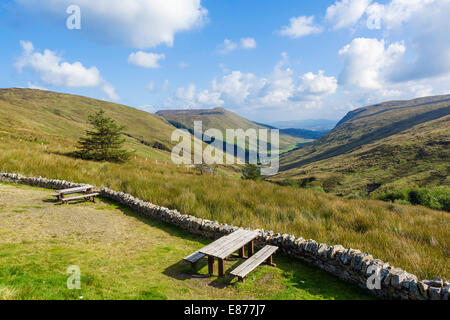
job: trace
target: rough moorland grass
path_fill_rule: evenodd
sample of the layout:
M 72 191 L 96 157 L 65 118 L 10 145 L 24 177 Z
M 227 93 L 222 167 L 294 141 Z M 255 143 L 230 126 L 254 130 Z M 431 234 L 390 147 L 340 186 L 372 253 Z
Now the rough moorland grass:
M 88 299 L 300 299 L 372 299 L 365 292 L 305 263 L 279 255 L 274 258 L 278 268 L 263 266 L 252 273 L 244 284 L 228 278 L 207 277 L 207 263 L 200 264 L 200 269 L 196 272 L 180 260 L 206 244 L 207 240 L 189 234 L 166 224 L 148 220 L 117 204 L 100 200 L 99 204 L 85 203 L 61 205 L 49 200 L 52 191 L 7 184 L 0 185 L 0 198 L 4 208 L 0 213 L 0 300 L 13 299 Z M 65 272 L 70 265 L 78 265 L 81 270 L 81 290 L 68 290 L 66 284 L 69 275 Z M 232 260 L 227 263 L 227 269 L 236 265 L 238 261 Z M 15 212 L 15 208 L 22 208 L 23 212 Z
M 450 274 L 449 259 L 450 220 L 447 212 L 435 211 L 418 206 L 394 204 L 373 200 L 352 200 L 340 198 L 319 191 L 278 186 L 272 183 L 247 181 L 220 176 L 198 175 L 195 171 L 172 165 L 162 165 L 139 158 L 123 164 L 98 163 L 74 159 L 56 154 L 64 150 L 53 145 L 53 152 L 49 152 L 45 145 L 24 141 L 17 141 L 13 146 L 10 141 L 0 140 L 0 171 L 53 178 L 104 186 L 132 194 L 136 197 L 192 215 L 244 227 L 260 228 L 289 233 L 332 245 L 337 244 L 366 251 L 381 259 L 415 274 L 421 278 L 432 278 L 440 276 L 448 279 Z

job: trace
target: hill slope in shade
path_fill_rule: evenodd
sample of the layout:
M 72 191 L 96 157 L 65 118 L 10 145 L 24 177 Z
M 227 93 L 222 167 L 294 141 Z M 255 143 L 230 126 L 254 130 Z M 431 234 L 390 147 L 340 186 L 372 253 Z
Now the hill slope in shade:
M 241 129 L 246 130 L 251 128 L 258 129 L 271 129 L 271 127 L 251 121 L 223 108 L 216 108 L 212 109 L 175 110 L 168 110 L 158 111 L 156 114 L 163 117 L 175 126 L 192 130 L 194 126 L 194 121 L 202 121 L 203 125 L 203 130 L 214 128 L 220 130 L 224 135 L 224 141 L 226 138 L 225 133 L 227 129 Z M 296 136 L 280 133 L 280 150 L 288 150 L 294 148 L 299 144 L 311 141 L 311 139 L 307 139 Z
M 274 180 L 293 179 L 311 182 L 312 185 L 321 186 L 327 191 L 345 195 L 355 191 L 364 192 L 368 184 L 375 184 L 385 188 L 397 186 L 424 186 L 449 185 L 450 161 L 449 145 L 450 141 L 450 95 L 423 98 L 406 101 L 396 101 L 383 103 L 358 109 L 351 112 L 339 122 L 335 129 L 320 139 L 302 149 L 292 151 L 284 155 L 281 162 L 281 172 Z

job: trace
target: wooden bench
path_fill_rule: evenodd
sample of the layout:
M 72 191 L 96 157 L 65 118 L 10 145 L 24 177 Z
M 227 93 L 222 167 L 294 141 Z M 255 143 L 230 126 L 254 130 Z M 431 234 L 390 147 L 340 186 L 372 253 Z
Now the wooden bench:
M 205 257 L 205 254 L 201 253 L 198 251 L 184 258 L 183 260 L 189 262 L 194 267 L 198 261 L 204 257 Z
M 61 200 L 63 199 L 65 195 L 78 193 L 82 193 L 84 192 L 85 194 L 90 193 L 92 193 L 93 186 L 87 185 L 86 186 L 71 188 L 67 189 L 57 190 L 55 194 L 52 196 L 57 198 L 57 200 Z
M 272 266 L 276 266 L 272 261 L 272 256 L 278 249 L 278 247 L 274 246 L 267 245 L 259 251 L 236 268 L 230 272 L 231 275 L 237 277 L 242 281 L 248 274 L 261 264 L 265 262 Z
M 68 201 L 81 199 L 92 198 L 92 200 L 95 204 L 95 197 L 99 195 L 99 193 L 92 193 L 90 194 L 86 194 L 69 198 L 61 198 L 61 201 L 64 203 L 68 203 Z

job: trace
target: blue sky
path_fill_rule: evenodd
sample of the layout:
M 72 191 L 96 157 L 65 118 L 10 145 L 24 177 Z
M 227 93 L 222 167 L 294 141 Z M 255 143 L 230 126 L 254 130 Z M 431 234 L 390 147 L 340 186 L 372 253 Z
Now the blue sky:
M 339 119 L 350 110 L 365 105 L 393 99 L 407 99 L 429 95 L 450 93 L 450 44 L 448 40 L 450 0 L 387 0 L 383 1 L 361 0 L 320 1 L 188 0 L 39 0 L 7 0 L 0 5 L 1 65 L 0 87 L 26 87 L 78 94 L 125 104 L 152 112 L 162 109 L 225 107 L 253 120 L 264 122 L 314 118 Z M 81 10 L 81 30 L 69 30 L 66 25 L 68 5 L 77 4 Z

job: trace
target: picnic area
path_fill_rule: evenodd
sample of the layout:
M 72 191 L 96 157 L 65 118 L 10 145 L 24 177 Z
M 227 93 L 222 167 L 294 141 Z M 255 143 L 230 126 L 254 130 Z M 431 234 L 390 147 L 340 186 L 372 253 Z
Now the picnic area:
M 373 299 L 369 294 L 354 286 L 346 283 L 311 265 L 285 256 L 278 252 L 269 253 L 276 248 L 252 248 L 252 234 L 243 230 L 227 238 L 220 238 L 215 241 L 198 237 L 164 223 L 153 221 L 115 203 L 99 198 L 94 203 L 88 199 L 63 204 L 54 197 L 55 191 L 27 186 L 0 183 L 0 299 L 184 299 Z M 81 271 L 81 290 L 69 290 L 66 286 L 68 275 L 66 271 L 69 265 L 78 265 Z M 195 267 L 183 259 L 198 252 L 202 255 Z M 211 266 L 208 262 L 208 255 L 214 258 L 214 270 L 210 276 Z M 239 281 L 239 276 L 245 274 L 245 282 Z M 223 259 L 222 268 L 218 259 Z

